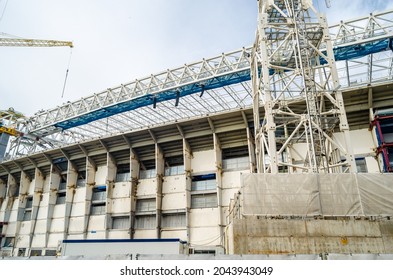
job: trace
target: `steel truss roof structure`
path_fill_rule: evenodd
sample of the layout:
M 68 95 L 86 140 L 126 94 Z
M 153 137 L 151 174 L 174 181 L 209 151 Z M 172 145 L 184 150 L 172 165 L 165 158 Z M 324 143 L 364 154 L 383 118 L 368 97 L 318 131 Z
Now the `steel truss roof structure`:
M 25 137 L 14 138 L 10 144 L 7 160 L 36 152 L 108 135 L 113 135 L 128 131 L 211 115 L 227 111 L 234 111 L 252 107 L 252 93 L 250 79 L 250 59 L 252 46 L 169 70 L 88 96 L 73 102 L 69 102 L 54 109 L 40 111 L 27 120 L 16 124 L 17 128 L 25 133 Z M 342 89 L 356 87 L 362 84 L 385 82 L 392 79 L 392 64 L 393 10 L 390 10 L 330 26 L 329 30 L 334 48 L 334 54 L 337 61 L 339 79 Z M 299 90 L 294 87 L 285 89 L 286 98 L 295 101 L 299 96 Z M 323 54 L 325 46 L 321 45 L 320 50 Z M 326 63 L 321 59 L 321 64 Z

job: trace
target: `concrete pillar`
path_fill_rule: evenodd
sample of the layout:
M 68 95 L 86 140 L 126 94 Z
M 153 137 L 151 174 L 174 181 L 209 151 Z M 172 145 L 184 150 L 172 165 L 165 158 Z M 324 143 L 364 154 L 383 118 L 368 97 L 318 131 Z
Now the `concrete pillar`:
M 249 127 L 246 127 L 247 139 L 248 146 L 249 160 L 249 166 L 251 174 L 256 172 L 256 162 L 255 147 L 252 135 L 252 133 Z
M 70 218 L 71 216 L 74 199 L 75 193 L 77 187 L 76 184 L 77 184 L 78 172 L 75 165 L 70 161 L 68 161 L 67 173 L 66 186 L 66 203 L 65 208 L 64 229 L 64 239 L 68 239 L 69 230 Z
M 156 229 L 157 231 L 156 236 L 157 238 L 161 238 L 161 222 L 162 202 L 162 189 L 165 164 L 164 160 L 164 156 L 162 151 L 158 144 L 156 142 L 155 146 L 156 168 Z
M 28 175 L 23 171 L 21 171 L 20 186 L 19 202 L 18 209 L 15 234 L 15 244 L 17 248 L 18 246 L 18 238 L 25 211 L 26 207 L 27 200 L 29 195 L 29 189 L 31 181 Z
M 92 164 L 92 162 L 87 156 L 86 159 L 86 175 L 85 204 L 84 221 L 83 234 L 83 238 L 86 239 L 88 230 L 89 222 L 91 211 L 91 205 L 93 190 L 96 184 L 95 182 L 96 172 L 96 166 Z
M 216 169 L 216 174 L 217 194 L 217 198 L 219 213 L 219 217 L 220 237 L 221 235 L 220 241 L 220 243 L 223 247 L 224 243 L 224 236 L 225 224 L 224 213 L 223 200 L 222 195 L 223 197 L 222 184 L 222 151 L 220 142 L 218 137 L 216 133 L 213 134 L 214 146 L 215 161 Z
M 34 187 L 34 191 L 32 205 L 31 219 L 30 228 L 29 247 L 27 250 L 27 256 L 29 256 L 33 242 L 35 228 L 36 228 L 37 219 L 39 208 L 41 204 L 44 188 L 44 183 L 45 177 L 43 173 L 37 168 L 35 168 Z
M 130 238 L 132 239 L 134 238 L 135 228 L 135 223 L 136 203 L 136 199 L 138 180 L 139 179 L 140 165 L 139 161 L 138 156 L 134 150 L 134 149 L 130 148 L 130 161 L 131 183 L 131 190 L 130 194 L 131 198 L 130 213 L 130 232 L 129 230 Z
M 61 180 L 60 175 L 53 164 L 51 164 L 50 172 L 49 177 L 49 184 L 45 186 L 44 187 L 44 194 L 48 194 L 48 204 L 46 216 L 46 230 L 45 245 L 46 249 L 48 247 L 49 235 L 51 227 L 53 215 L 57 197 L 58 188 Z M 66 225 L 67 217 L 67 211 L 65 211 L 65 222 L 64 222 Z M 63 232 L 66 233 L 66 231 L 67 227 L 64 227 Z M 67 236 L 64 234 L 64 238 Z
M 117 170 L 116 162 L 113 156 L 108 152 L 107 153 L 107 166 L 106 187 L 106 196 L 107 194 L 106 203 L 105 224 L 105 238 L 108 238 L 109 230 L 111 229 L 112 215 L 113 192 L 113 189 L 115 185 L 115 182 Z
M 184 167 L 186 179 L 186 184 L 185 188 L 186 196 L 185 194 L 186 202 L 186 222 L 187 238 L 187 242 L 190 243 L 190 220 L 191 198 L 191 191 L 192 177 L 191 175 L 192 171 L 191 166 L 192 152 L 189 144 L 185 138 L 183 138 L 183 147 Z
M 0 181 L 0 211 L 2 206 L 4 200 L 5 200 L 7 188 L 6 184 L 1 178 Z

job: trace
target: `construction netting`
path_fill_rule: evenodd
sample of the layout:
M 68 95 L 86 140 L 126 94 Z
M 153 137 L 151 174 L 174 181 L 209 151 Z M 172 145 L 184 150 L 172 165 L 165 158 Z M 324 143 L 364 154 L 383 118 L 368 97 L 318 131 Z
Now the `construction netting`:
M 299 216 L 393 216 L 393 174 L 372 174 L 368 173 L 348 174 L 254 174 L 242 174 L 242 213 L 246 215 Z

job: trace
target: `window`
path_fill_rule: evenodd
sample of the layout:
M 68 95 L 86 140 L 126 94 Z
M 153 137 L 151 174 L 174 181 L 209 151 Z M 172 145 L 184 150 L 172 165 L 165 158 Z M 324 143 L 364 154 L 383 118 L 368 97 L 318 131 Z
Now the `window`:
M 367 172 L 367 167 L 365 158 L 359 158 L 355 159 L 357 170 L 357 172 L 362 173 L 367 173 L 368 171 Z
M 125 182 L 130 181 L 131 177 L 130 170 L 130 164 L 128 163 L 126 164 L 121 164 L 117 165 L 117 169 L 116 182 Z
M 42 250 L 40 250 L 32 249 L 30 253 L 30 256 L 41 256 L 42 254 Z
M 33 202 L 33 198 L 34 197 L 30 196 L 28 198 L 27 196 L 26 204 L 23 216 L 23 221 L 29 221 L 31 220 L 32 206 Z
M 93 189 L 92 200 L 93 201 L 105 201 L 106 199 L 106 186 L 98 186 Z
M 7 237 L 5 238 L 4 247 L 13 247 L 14 245 L 14 237 Z
M 59 185 L 59 186 L 58 190 L 61 191 L 67 190 L 66 189 L 66 182 L 61 182 Z
M 192 195 L 191 198 L 191 208 L 212 208 L 217 207 L 217 194 L 215 193 L 205 193 L 207 194 L 202 194 Z
M 224 171 L 225 170 L 242 170 L 249 169 L 249 157 L 248 146 L 243 146 L 239 147 L 231 148 L 227 149 L 223 149 L 222 154 L 222 155 L 223 163 L 222 161 Z
M 86 181 L 85 179 L 78 179 L 76 185 L 78 187 L 85 187 Z
M 149 169 L 147 170 L 141 170 L 140 173 L 140 179 L 147 179 L 156 177 L 156 169 Z
M 65 204 L 66 198 L 66 192 L 60 192 L 62 193 L 57 193 L 56 203 L 57 205 L 61 204 Z
M 56 256 L 56 250 L 45 250 L 45 256 Z
M 191 191 L 201 191 L 212 190 L 216 190 L 216 174 L 212 173 L 212 174 L 201 175 L 197 176 L 193 176 L 192 181 Z
M 156 199 L 154 198 L 150 199 L 139 199 L 137 200 L 136 209 L 137 212 L 144 212 L 155 211 L 156 209 Z
M 140 215 L 135 217 L 135 228 L 138 229 L 152 229 L 156 228 L 156 216 L 154 215 Z
M 186 217 L 185 213 L 173 213 L 169 214 L 163 214 L 162 217 L 162 227 L 167 228 L 174 228 L 185 227 L 186 225 Z
M 248 169 L 249 167 L 249 158 L 247 157 L 238 157 L 240 158 L 235 158 L 227 159 L 223 160 L 223 169 L 226 170 L 241 170 Z
M 91 209 L 91 215 L 98 215 L 105 214 L 106 210 L 106 203 L 104 202 L 100 203 L 96 203 L 92 204 Z
M 178 165 L 180 166 L 175 166 L 165 167 L 165 176 L 170 176 L 175 175 L 184 174 L 184 166 L 182 165 Z
M 121 216 L 119 217 L 112 217 L 112 229 L 128 229 L 130 224 L 130 217 L 128 216 Z

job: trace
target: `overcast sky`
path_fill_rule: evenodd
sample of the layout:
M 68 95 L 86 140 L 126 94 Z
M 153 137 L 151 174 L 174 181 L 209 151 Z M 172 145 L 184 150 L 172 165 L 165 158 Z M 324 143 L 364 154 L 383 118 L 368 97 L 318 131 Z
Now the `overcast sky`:
M 65 47 L 49 48 L 32 48 L 0 47 L 0 109 L 13 108 L 29 116 L 42 109 L 49 109 L 70 101 L 140 78 L 172 68 L 247 46 L 253 43 L 256 29 L 257 7 L 257 0 L 69 0 L 0 0 L 0 32 L 6 33 L 25 38 L 66 40 L 74 43 L 66 88 L 63 99 L 61 97 L 65 75 L 70 55 L 70 49 Z M 331 8 L 326 10 L 325 0 L 314 1 L 316 7 L 327 11 L 329 25 L 335 23 L 342 19 L 348 19 L 393 7 L 393 1 L 379 0 L 331 0 Z

